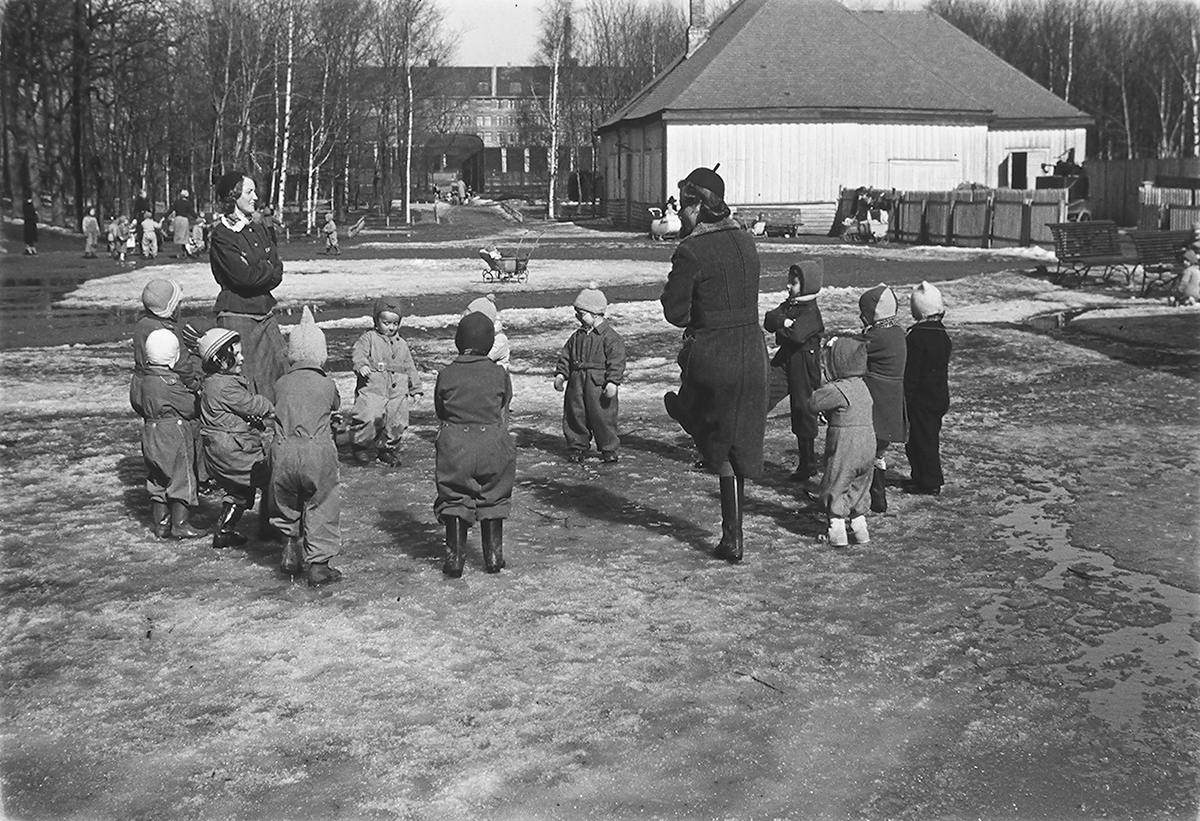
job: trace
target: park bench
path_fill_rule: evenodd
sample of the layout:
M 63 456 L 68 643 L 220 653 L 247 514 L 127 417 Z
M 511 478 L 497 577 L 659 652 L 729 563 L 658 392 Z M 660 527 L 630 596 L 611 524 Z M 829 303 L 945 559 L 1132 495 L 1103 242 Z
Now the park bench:
M 1082 283 L 1093 268 L 1101 268 L 1103 282 L 1120 269 L 1125 274 L 1125 267 L 1135 265 L 1137 260 L 1122 249 L 1118 229 L 1114 222 L 1105 220 L 1047 223 L 1052 233 L 1054 241 L 1054 251 L 1058 264 L 1053 276 L 1054 282 L 1064 282 L 1070 276 L 1075 276 L 1078 285 Z
M 1169 292 L 1182 275 L 1184 251 L 1193 238 L 1193 232 L 1189 230 L 1177 231 L 1131 231 L 1129 235 L 1133 242 L 1137 253 L 1137 265 L 1142 271 L 1141 295 L 1145 296 L 1150 288 L 1156 285 L 1165 285 Z

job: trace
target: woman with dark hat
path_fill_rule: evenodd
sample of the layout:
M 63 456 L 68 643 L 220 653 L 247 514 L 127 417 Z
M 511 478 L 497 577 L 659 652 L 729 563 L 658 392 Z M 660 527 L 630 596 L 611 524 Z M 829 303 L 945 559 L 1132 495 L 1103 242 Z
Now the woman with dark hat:
M 251 219 L 257 199 L 255 181 L 237 171 L 224 174 L 217 183 L 216 194 L 222 213 L 212 229 L 210 241 L 210 262 L 213 275 L 221 289 L 214 306 L 218 326 L 237 332 L 241 339 L 244 357 L 243 373 L 251 391 L 274 401 L 276 381 L 287 368 L 286 347 L 273 311 L 276 301 L 271 292 L 282 282 L 283 268 L 276 248 L 266 228 Z
M 714 169 L 697 168 L 679 183 L 682 240 L 674 253 L 671 270 L 660 301 L 667 321 L 685 330 L 678 360 L 682 373 L 679 393 L 669 392 L 664 398 L 668 413 L 692 436 L 707 468 L 719 474 L 723 534 L 714 555 L 731 563 L 741 562 L 743 552 L 742 521 L 744 478 L 760 476 L 763 468 L 763 447 L 767 410 L 768 357 L 758 314 L 760 263 L 753 239 L 732 219 L 724 198 L 724 182 Z

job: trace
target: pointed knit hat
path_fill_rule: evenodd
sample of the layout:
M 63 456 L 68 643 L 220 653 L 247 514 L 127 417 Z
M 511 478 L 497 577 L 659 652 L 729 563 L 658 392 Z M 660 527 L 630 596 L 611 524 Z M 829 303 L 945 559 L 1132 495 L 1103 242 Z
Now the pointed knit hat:
M 309 306 L 304 306 L 300 322 L 292 331 L 289 340 L 288 360 L 293 363 L 307 363 L 323 366 L 328 358 L 326 341 L 324 333 L 316 324 Z
M 180 304 L 182 296 L 182 290 L 179 284 L 171 280 L 157 278 L 148 282 L 142 292 L 142 304 L 148 312 L 165 319 L 171 318 Z
M 860 314 L 870 323 L 896 316 L 897 310 L 897 300 L 892 288 L 882 283 L 863 293 L 859 301 Z
M 910 306 L 913 317 L 918 320 L 922 320 L 945 313 L 942 297 L 937 287 L 923 280 L 919 285 L 914 287 L 910 297 Z

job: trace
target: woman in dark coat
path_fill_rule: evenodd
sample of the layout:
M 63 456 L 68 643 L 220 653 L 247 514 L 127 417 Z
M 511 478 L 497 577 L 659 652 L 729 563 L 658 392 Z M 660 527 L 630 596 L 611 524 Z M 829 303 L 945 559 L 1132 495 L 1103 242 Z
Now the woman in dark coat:
M 213 227 L 210 242 L 210 262 L 213 275 L 221 289 L 214 306 L 217 325 L 239 333 L 243 349 L 244 363 L 242 372 L 251 392 L 264 396 L 273 403 L 275 383 L 287 367 L 286 346 L 273 311 L 276 301 L 271 292 L 282 282 L 283 265 L 266 228 L 251 220 L 257 198 L 254 180 L 238 172 L 230 172 L 220 178 L 215 191 L 224 211 Z
M 753 239 L 732 219 L 724 198 L 724 182 L 715 169 L 697 168 L 679 183 L 683 240 L 672 258 L 672 269 L 660 300 L 666 321 L 685 330 L 678 360 L 682 373 L 679 393 L 670 392 L 664 397 L 668 413 L 692 436 L 707 468 L 719 474 L 723 534 L 714 555 L 734 564 L 743 556 L 742 517 L 745 478 L 759 476 L 763 468 L 763 443 L 766 423 L 768 358 L 758 313 L 760 265 Z
M 38 240 L 38 215 L 32 198 L 27 198 L 23 207 L 23 211 L 25 254 L 30 255 L 37 255 L 36 247 Z

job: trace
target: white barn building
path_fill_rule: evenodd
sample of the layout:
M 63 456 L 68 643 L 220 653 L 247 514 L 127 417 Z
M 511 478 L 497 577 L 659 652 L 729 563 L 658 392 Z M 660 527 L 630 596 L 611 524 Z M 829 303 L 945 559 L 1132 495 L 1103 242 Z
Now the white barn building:
M 703 36 L 703 0 L 692 0 L 688 51 L 599 128 L 606 212 L 618 226 L 645 227 L 648 206 L 660 206 L 693 167 L 720 165 L 729 204 L 741 209 L 799 209 L 810 227 L 828 228 L 841 186 L 944 191 L 966 181 L 996 187 L 1031 188 L 1043 164 L 1051 164 L 1072 148 L 1082 162 L 1091 119 L 935 15 L 922 11 L 852 11 L 834 0 L 740 0 Z

